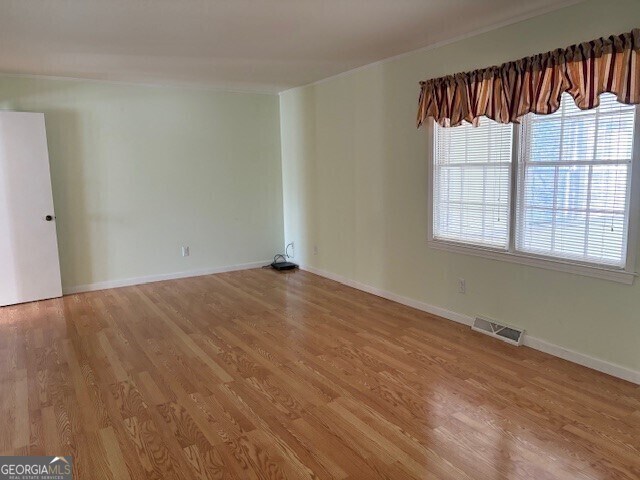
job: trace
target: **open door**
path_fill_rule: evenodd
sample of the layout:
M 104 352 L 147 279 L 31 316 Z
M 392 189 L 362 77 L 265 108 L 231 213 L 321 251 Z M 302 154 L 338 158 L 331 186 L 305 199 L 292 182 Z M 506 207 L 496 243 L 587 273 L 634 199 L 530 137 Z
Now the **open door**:
M 48 153 L 44 117 L 43 113 L 0 112 L 0 306 L 58 297 L 62 295 L 56 228 L 51 185 Z

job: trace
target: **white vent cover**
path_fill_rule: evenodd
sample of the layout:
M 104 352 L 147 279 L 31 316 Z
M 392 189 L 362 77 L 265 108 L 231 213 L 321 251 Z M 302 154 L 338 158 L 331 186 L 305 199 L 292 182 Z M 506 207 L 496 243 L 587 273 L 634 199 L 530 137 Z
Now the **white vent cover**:
M 503 324 L 480 317 L 476 317 L 471 328 L 474 330 L 502 340 L 513 345 L 520 346 L 524 335 L 524 330 L 519 328 Z

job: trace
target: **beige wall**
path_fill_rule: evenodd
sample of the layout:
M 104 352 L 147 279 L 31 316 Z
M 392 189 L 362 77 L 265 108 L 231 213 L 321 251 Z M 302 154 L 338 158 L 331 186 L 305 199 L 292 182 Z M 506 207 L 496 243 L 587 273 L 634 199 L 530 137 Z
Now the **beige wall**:
M 0 76 L 0 109 L 45 112 L 63 283 L 65 288 L 99 282 L 227 266 L 266 260 L 282 249 L 282 202 L 278 98 L 274 95 L 224 93 L 202 90 L 119 85 L 98 82 Z M 183 244 L 191 247 L 191 257 L 183 258 L 179 250 Z
M 427 247 L 427 174 L 426 153 L 431 144 L 424 131 L 414 129 L 419 80 L 487 66 L 605 35 L 624 32 L 640 25 L 640 2 L 632 0 L 610 2 L 592 1 L 435 49 L 425 50 L 375 65 L 313 85 L 284 92 L 280 97 L 285 226 L 285 240 L 296 242 L 296 261 L 419 301 L 467 315 L 480 314 L 527 328 L 528 334 L 575 351 L 640 371 L 640 281 L 628 286 L 607 281 L 436 250 Z M 457 278 L 466 278 L 467 295 L 457 293 Z

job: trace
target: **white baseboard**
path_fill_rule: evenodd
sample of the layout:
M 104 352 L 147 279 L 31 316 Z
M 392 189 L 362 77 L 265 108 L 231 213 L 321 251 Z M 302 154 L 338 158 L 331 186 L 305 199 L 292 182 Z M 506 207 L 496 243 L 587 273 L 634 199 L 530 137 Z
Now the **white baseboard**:
M 63 287 L 63 294 L 67 295 L 71 294 L 129 286 L 159 281 L 184 278 L 249 269 L 257 268 L 269 264 L 273 260 L 264 260 L 255 262 L 218 267 L 191 270 L 179 272 L 160 274 L 99 282 L 89 284 L 67 287 Z
M 563 359 L 607 374 L 640 385 L 640 371 L 636 371 L 620 365 L 581 353 L 546 341 L 536 337 L 529 336 L 525 333 L 523 345 Z
M 529 335 L 525 332 L 523 340 L 523 345 L 563 359 L 613 376 L 640 385 L 640 371 L 636 371 L 620 365 L 577 352 Z M 473 317 L 419 301 L 346 278 L 342 276 L 309 266 L 300 265 L 301 269 L 338 282 L 365 292 L 450 320 L 470 326 L 473 322 Z

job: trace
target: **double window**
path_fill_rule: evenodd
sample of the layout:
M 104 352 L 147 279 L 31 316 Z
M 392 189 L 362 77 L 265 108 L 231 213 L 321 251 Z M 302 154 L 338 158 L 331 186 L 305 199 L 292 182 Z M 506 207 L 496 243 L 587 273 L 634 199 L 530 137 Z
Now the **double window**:
M 434 246 L 545 267 L 604 277 L 629 283 L 633 280 L 637 230 L 638 171 L 634 171 L 634 140 L 638 121 L 635 107 L 618 103 L 613 95 L 601 94 L 599 108 L 581 111 L 566 93 L 559 110 L 551 115 L 526 115 L 520 125 L 500 124 L 483 117 L 478 128 L 467 124 L 451 128 L 434 127 L 434 151 L 431 166 L 431 205 L 430 240 Z

